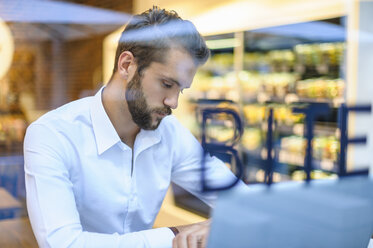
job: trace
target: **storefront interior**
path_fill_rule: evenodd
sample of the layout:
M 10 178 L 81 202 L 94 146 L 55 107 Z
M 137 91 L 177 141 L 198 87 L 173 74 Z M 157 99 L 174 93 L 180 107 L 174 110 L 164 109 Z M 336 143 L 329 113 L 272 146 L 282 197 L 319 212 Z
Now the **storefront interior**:
M 242 125 L 242 132 L 237 140 L 237 128 L 232 117 L 224 113 L 216 116 L 208 125 L 206 132 L 208 141 L 231 145 L 238 152 L 243 168 L 242 181 L 248 185 L 265 185 L 268 181 L 268 156 L 274 161 L 270 179 L 272 184 L 277 184 L 309 180 L 339 180 L 342 148 L 346 172 L 365 171 L 365 177 L 371 177 L 373 169 L 372 157 L 373 141 L 372 116 L 370 112 L 359 113 L 351 112 L 348 116 L 347 137 L 366 137 L 362 145 L 346 145 L 341 139 L 341 106 L 371 106 L 373 91 L 371 66 L 373 62 L 373 2 L 366 0 L 335 0 L 331 1 L 313 0 L 220 0 L 216 1 L 126 0 L 89 1 L 85 0 L 63 0 L 37 1 L 17 0 L 0 2 L 0 247 L 38 247 L 27 217 L 26 194 L 24 178 L 23 141 L 27 126 L 47 112 L 74 100 L 93 95 L 110 80 L 118 40 L 123 29 L 131 16 L 155 5 L 176 11 L 181 17 L 192 21 L 203 36 L 211 52 L 211 56 L 207 63 L 198 70 L 191 87 L 180 96 L 178 109 L 173 112 L 180 122 L 192 132 L 198 140 L 202 140 L 202 111 L 208 108 L 230 109 L 239 115 Z M 153 228 L 190 224 L 208 219 L 213 212 L 206 204 L 175 184 L 169 189 Z M 293 109 L 322 105 L 328 106 L 328 111 L 315 117 L 313 121 L 313 136 L 311 148 L 312 172 L 305 171 L 307 148 L 306 115 Z M 231 156 L 219 156 L 233 172 L 237 172 L 237 162 L 233 161 Z M 268 152 L 269 115 L 271 111 L 272 143 L 270 156 Z

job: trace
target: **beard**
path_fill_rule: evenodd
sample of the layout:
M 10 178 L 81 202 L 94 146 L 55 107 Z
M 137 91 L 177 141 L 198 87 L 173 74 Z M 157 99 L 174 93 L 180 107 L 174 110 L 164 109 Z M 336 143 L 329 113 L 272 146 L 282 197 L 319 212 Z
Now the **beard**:
M 132 80 L 128 82 L 125 95 L 130 113 L 134 122 L 135 122 L 138 127 L 145 130 L 154 130 L 158 127 L 160 123 L 163 118 L 158 116 L 157 117 L 153 117 L 154 114 L 169 115 L 173 112 L 170 107 L 162 107 L 150 108 L 146 100 L 143 90 L 141 81 L 141 77 L 137 71 Z

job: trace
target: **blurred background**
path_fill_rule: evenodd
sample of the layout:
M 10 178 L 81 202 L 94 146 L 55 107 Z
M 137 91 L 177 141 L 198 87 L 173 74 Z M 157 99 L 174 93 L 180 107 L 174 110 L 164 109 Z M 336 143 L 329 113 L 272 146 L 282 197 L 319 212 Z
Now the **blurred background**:
M 25 132 L 28 125 L 46 112 L 73 100 L 92 95 L 110 79 L 116 47 L 121 32 L 132 14 L 140 13 L 154 5 L 177 11 L 182 18 L 191 20 L 203 35 L 212 54 L 211 59 L 198 71 L 191 88 L 181 95 L 179 107 L 175 112 L 176 117 L 200 140 L 201 109 L 212 106 L 230 108 L 238 112 L 244 124 L 244 132 L 241 140 L 235 146 L 245 167 L 243 180 L 248 184 L 264 182 L 263 162 L 266 157 L 265 143 L 268 108 L 274 109 L 274 142 L 275 158 L 278 163 L 274 175 L 274 182 L 304 179 L 303 167 L 305 150 L 304 127 L 304 116 L 292 112 L 293 107 L 308 104 L 328 103 L 331 109 L 330 113 L 317 118 L 315 124 L 315 137 L 312 141 L 315 171 L 311 174 L 313 178 L 335 178 L 340 150 L 340 132 L 338 126 L 338 110 L 341 104 L 371 104 L 373 92 L 372 76 L 373 52 L 373 1 L 319 0 L 211 0 L 197 1 L 157 0 L 0 0 L 0 247 L 37 247 L 27 217 L 24 182 L 22 145 Z M 184 224 L 202 220 L 209 216 L 209 207 L 174 185 L 167 195 L 154 227 Z M 372 115 L 359 116 L 351 114 L 349 118 L 349 135 L 368 134 L 368 144 L 363 147 L 351 147 L 348 151 L 348 171 L 372 166 Z M 220 115 L 208 126 L 208 134 L 211 140 L 228 143 L 235 134 L 234 126 L 228 116 Z M 231 161 L 227 160 L 227 165 L 234 169 Z

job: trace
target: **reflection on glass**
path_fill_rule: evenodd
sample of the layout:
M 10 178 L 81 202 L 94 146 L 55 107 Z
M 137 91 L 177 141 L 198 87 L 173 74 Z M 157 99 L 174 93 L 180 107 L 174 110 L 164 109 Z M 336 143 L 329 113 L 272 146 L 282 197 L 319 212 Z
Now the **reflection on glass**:
M 25 247 L 38 247 L 27 218 L 23 160 L 23 140 L 27 125 L 46 112 L 67 102 L 83 96 L 91 95 L 96 89 L 102 85 L 102 43 L 105 36 L 122 26 L 129 20 L 130 14 L 90 6 L 59 1 L 42 1 L 14 0 L 10 1 L 1 1 L 0 6 L 0 174 L 0 247 L 21 247 L 20 243 L 29 245 Z M 115 8 L 113 4 L 107 3 L 108 7 Z M 132 7 L 128 4 L 128 13 Z

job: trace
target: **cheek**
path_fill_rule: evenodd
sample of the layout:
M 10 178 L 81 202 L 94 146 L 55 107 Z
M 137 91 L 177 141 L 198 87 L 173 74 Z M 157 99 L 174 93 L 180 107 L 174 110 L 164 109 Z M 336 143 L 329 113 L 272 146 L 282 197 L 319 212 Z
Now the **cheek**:
M 144 95 L 149 105 L 157 105 L 162 104 L 164 97 L 164 90 L 161 86 L 157 87 L 155 84 L 153 87 L 148 87 L 146 91 L 144 88 Z

